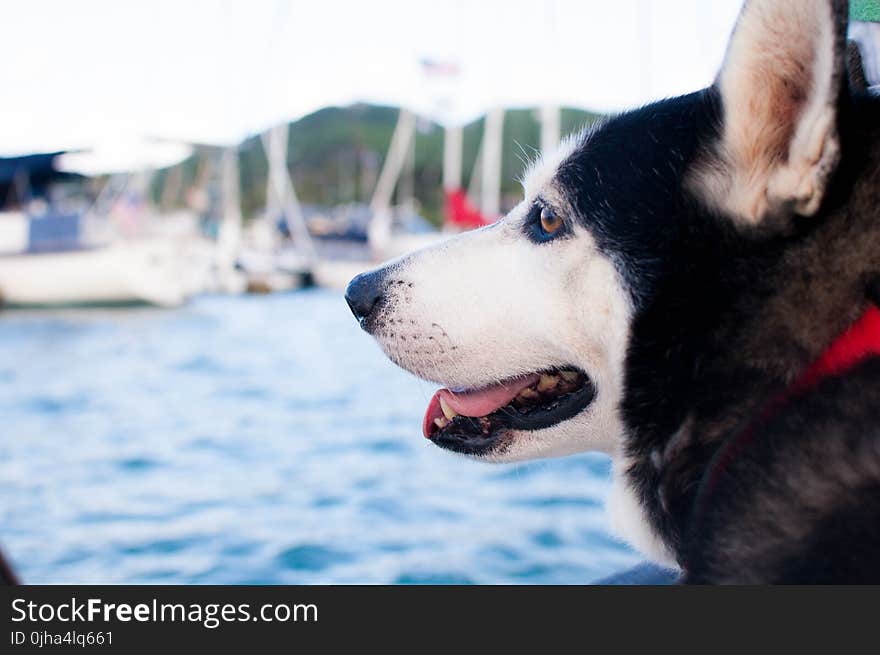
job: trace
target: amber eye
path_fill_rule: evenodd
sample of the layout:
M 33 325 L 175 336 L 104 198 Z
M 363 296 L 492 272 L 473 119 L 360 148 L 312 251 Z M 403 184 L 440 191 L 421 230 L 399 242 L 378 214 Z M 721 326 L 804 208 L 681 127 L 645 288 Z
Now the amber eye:
M 558 231 L 562 226 L 563 222 L 561 218 L 556 215 L 553 210 L 545 206 L 541 209 L 540 218 L 542 230 L 547 234 L 551 235 Z

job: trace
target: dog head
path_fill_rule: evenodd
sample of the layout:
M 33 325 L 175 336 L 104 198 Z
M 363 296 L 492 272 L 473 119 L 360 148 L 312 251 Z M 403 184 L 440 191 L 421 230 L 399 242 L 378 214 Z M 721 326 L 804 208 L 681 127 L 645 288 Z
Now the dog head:
M 706 343 L 707 316 L 717 315 L 722 287 L 748 287 L 751 271 L 732 273 L 725 265 L 730 255 L 785 230 L 795 220 L 818 213 L 841 154 L 837 115 L 842 91 L 846 3 L 829 0 L 751 0 L 742 12 L 718 80 L 708 89 L 616 116 L 565 142 L 557 153 L 534 165 L 524 179 L 524 200 L 497 223 L 405 257 L 353 279 L 345 295 L 359 321 L 395 363 L 424 379 L 444 385 L 427 407 L 424 435 L 443 448 L 493 461 L 510 461 L 595 450 L 618 454 L 630 433 L 648 425 L 671 433 L 681 425 L 690 392 L 699 381 L 700 347 Z

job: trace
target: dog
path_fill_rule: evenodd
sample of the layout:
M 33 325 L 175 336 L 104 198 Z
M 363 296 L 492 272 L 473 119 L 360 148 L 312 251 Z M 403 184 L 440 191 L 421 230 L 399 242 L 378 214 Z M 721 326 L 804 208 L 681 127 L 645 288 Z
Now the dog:
M 684 583 L 880 583 L 880 310 L 880 100 L 849 83 L 846 67 L 847 3 L 837 0 L 749 0 L 742 9 L 717 78 L 710 87 L 612 117 L 565 141 L 558 151 L 533 165 L 523 179 L 524 200 L 499 221 L 361 274 L 350 283 L 345 296 L 358 321 L 395 364 L 441 386 L 424 415 L 423 434 L 437 446 L 484 461 L 510 462 L 597 450 L 612 456 L 613 484 L 608 506 L 614 530 L 653 561 L 679 569 Z

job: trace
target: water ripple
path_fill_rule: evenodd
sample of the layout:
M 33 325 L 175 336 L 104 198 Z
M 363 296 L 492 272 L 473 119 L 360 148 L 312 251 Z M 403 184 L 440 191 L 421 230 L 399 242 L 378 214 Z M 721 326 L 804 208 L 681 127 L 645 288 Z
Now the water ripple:
M 0 314 L 0 407 L 5 427 L 0 435 L 0 539 L 28 582 L 97 583 L 584 583 L 635 562 L 637 557 L 605 532 L 601 500 L 607 489 L 608 459 L 593 455 L 503 467 L 477 464 L 439 451 L 420 436 L 421 415 L 432 389 L 392 366 L 351 318 L 341 298 L 328 292 L 312 292 L 257 298 L 203 298 L 182 309 L 73 310 Z

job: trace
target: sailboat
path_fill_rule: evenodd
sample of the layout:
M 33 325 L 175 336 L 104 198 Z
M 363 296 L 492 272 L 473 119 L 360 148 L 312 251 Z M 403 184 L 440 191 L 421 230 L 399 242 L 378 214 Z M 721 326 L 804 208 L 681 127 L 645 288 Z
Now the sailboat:
M 280 123 L 264 133 L 261 138 L 268 165 L 265 216 L 250 222 L 250 243 L 243 243 L 238 257 L 239 267 L 244 271 L 249 289 L 255 292 L 268 292 L 292 290 L 303 287 L 310 281 L 312 269 L 316 256 L 315 246 L 306 225 L 298 199 L 287 169 L 287 157 L 289 137 L 289 127 L 287 123 Z M 291 239 L 282 242 L 277 228 L 280 222 Z
M 97 305 L 143 303 L 169 307 L 178 306 L 187 299 L 180 281 L 180 258 L 170 242 L 161 240 L 138 240 L 117 242 L 92 248 L 79 248 L 67 251 L 40 252 L 0 255 L 0 299 L 4 306 L 48 306 Z
M 128 239 L 118 238 L 108 228 L 109 218 L 104 212 L 114 190 L 126 203 L 125 184 L 120 190 L 109 182 L 96 202 L 87 209 L 75 205 L 71 208 L 51 201 L 51 182 L 65 175 L 55 161 L 64 153 L 55 153 L 39 160 L 29 157 L 5 158 L 2 169 L 12 172 L 13 183 L 18 189 L 17 207 L 0 212 L 0 302 L 5 306 L 95 305 L 129 303 L 145 303 L 163 306 L 175 306 L 185 302 L 187 294 L 182 284 L 181 256 L 173 242 L 159 238 Z M 33 176 L 46 180 L 44 197 L 32 197 L 28 179 Z

